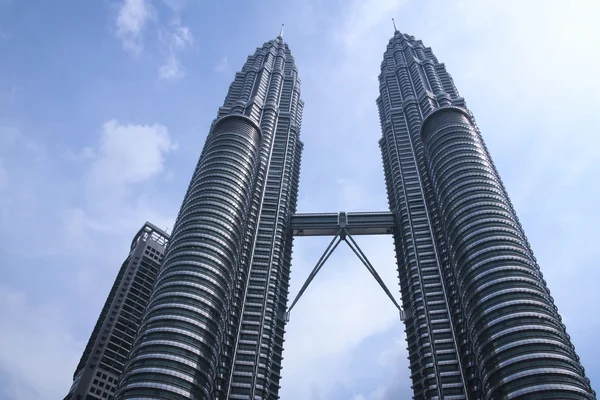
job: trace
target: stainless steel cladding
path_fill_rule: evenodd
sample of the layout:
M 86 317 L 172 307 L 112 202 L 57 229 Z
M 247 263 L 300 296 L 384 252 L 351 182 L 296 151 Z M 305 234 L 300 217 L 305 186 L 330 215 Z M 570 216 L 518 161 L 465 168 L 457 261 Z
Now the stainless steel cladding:
M 202 398 L 211 396 L 214 378 L 218 372 L 220 351 L 225 337 L 228 315 L 231 311 L 239 259 L 242 252 L 246 221 L 250 216 L 250 198 L 255 189 L 258 152 L 260 144 L 259 128 L 245 116 L 228 116 L 217 121 L 207 139 L 205 147 L 183 202 L 177 224 L 174 228 L 166 255 L 142 324 L 136 346 L 130 357 L 127 373 L 122 382 L 124 398 L 150 396 L 155 389 L 187 398 Z
M 396 31 L 389 43 L 381 65 L 380 96 L 377 100 L 383 136 L 380 141 L 390 209 L 396 215 L 395 243 L 403 305 L 406 315 L 406 329 L 412 381 L 415 399 L 594 399 L 595 395 L 580 363 L 508 197 L 471 115 L 444 66 L 421 41 Z
M 480 135 L 468 112 L 458 107 L 442 107 L 430 114 L 423 123 L 422 132 L 428 171 L 432 179 L 433 197 L 437 201 L 443 237 L 451 251 L 449 262 L 460 293 L 463 315 L 458 316 L 468 332 L 481 384 L 482 396 L 487 399 L 518 398 L 592 398 L 590 386 L 548 289 Z
M 452 306 L 449 294 L 453 289 L 444 278 L 443 256 L 435 239 L 435 220 L 427 205 L 426 200 L 430 184 L 423 168 L 423 148 L 420 136 L 421 123 L 425 115 L 442 104 L 464 104 L 443 65 L 438 63 L 430 49 L 424 47 L 422 43 L 409 36 L 397 32 L 388 45 L 381 67 L 380 81 L 380 96 L 377 100 L 382 132 L 382 137 L 379 142 L 382 153 L 390 211 L 395 214 L 397 224 L 394 235 L 403 306 L 406 316 L 405 320 L 412 382 L 416 399 L 468 399 L 467 386 L 468 375 L 462 364 L 461 353 L 455 322 L 451 316 Z
M 300 79 L 288 46 L 279 37 L 258 48 L 236 75 L 217 118 L 213 123 L 175 224 L 162 268 L 117 394 L 119 399 L 195 399 L 278 398 L 288 282 L 291 258 L 292 233 L 288 226 L 291 214 L 295 211 L 302 144 L 299 139 L 303 103 L 300 99 Z

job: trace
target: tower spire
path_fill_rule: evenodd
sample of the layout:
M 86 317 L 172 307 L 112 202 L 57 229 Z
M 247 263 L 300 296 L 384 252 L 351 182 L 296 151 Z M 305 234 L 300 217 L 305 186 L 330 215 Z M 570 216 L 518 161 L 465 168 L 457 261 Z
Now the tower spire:
M 392 17 L 393 27 L 394 25 L 394 30 L 395 32 L 399 32 L 397 28 L 395 23 L 395 19 L 393 18 Z
M 281 27 L 280 32 L 278 36 L 278 38 L 283 38 L 284 26 L 284 24 L 282 24 Z

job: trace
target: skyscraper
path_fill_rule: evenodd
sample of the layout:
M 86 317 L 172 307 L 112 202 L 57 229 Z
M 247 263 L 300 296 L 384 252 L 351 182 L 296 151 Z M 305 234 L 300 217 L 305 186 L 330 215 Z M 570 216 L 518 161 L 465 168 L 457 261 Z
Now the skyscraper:
M 537 264 L 515 212 L 471 113 L 466 107 L 445 67 L 421 41 L 396 31 L 385 52 L 379 77 L 380 95 L 377 101 L 382 132 L 380 141 L 390 209 L 397 217 L 394 237 L 404 311 L 412 382 L 415 399 L 591 399 L 595 396 Z
M 170 243 L 141 327 L 120 385 L 118 398 L 195 399 L 262 399 L 278 397 L 286 306 L 291 255 L 292 237 L 286 228 L 290 215 L 295 211 L 302 144 L 299 139 L 303 103 L 300 99 L 300 82 L 293 58 L 281 35 L 256 50 L 237 74 L 210 130 L 172 232 Z
M 65 400 L 112 400 L 121 374 L 150 295 L 169 237 L 165 232 L 150 223 L 146 222 L 132 240 L 129 253 L 121 267 L 74 374 L 73 383 Z

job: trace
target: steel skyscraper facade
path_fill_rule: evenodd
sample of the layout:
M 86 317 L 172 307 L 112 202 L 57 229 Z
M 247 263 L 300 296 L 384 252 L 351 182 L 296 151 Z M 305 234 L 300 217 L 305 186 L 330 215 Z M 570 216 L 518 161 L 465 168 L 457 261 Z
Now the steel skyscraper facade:
M 390 210 L 395 214 L 397 224 L 394 235 L 403 306 L 407 316 L 406 329 L 412 382 L 416 399 L 594 399 L 595 395 L 580 363 L 510 201 L 473 118 L 443 65 L 421 41 L 396 31 L 385 52 L 380 75 L 380 96 L 377 100 L 382 132 L 381 145 Z
M 171 241 L 119 389 L 118 399 L 156 398 L 165 399 L 242 399 L 277 398 L 279 385 L 292 240 L 291 233 L 285 229 L 290 216 L 295 211 L 302 144 L 299 139 L 303 103 L 300 99 L 300 82 L 293 58 L 281 35 L 256 50 L 237 74 L 211 128 L 171 235 Z

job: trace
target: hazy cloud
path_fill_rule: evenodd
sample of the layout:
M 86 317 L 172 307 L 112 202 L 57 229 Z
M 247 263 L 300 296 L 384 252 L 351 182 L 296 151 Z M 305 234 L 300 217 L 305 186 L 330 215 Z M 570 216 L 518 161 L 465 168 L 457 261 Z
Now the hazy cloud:
M 160 36 L 167 49 L 168 54 L 163 64 L 159 69 L 159 77 L 168 80 L 174 80 L 184 77 L 186 72 L 179 59 L 181 53 L 188 48 L 193 45 L 193 37 L 190 28 L 181 24 L 180 20 L 177 17 L 170 26 L 162 32 Z
M 3 166 L 3 161 L 1 157 L 0 160 L 0 192 L 7 188 L 9 183 L 8 173 L 7 172 Z
M 346 51 L 352 51 L 361 44 L 368 41 L 368 37 L 373 34 L 373 27 L 380 26 L 385 23 L 391 28 L 391 18 L 395 15 L 395 11 L 402 5 L 408 2 L 408 0 L 380 0 L 376 2 L 361 0 L 351 0 L 344 10 L 339 22 L 331 26 L 330 33 L 336 42 L 342 43 Z
M 122 186 L 133 183 L 137 183 L 148 179 L 162 171 L 165 155 L 177 149 L 177 144 L 172 141 L 166 127 L 158 124 L 152 125 L 121 124 L 114 119 L 104 123 L 95 158 L 91 165 L 89 183 L 100 192 L 122 190 Z M 91 150 L 87 148 L 82 151 L 89 155 Z
M 159 74 L 160 78 L 168 80 L 172 80 L 179 79 L 185 76 L 185 71 L 183 67 L 175 54 L 170 54 L 165 61 L 163 65 L 160 66 L 159 70 Z
M 223 56 L 217 63 L 214 68 L 214 71 L 218 73 L 224 72 L 228 72 L 230 71 L 230 67 L 229 62 L 227 56 Z
M 149 21 L 153 18 L 154 10 L 150 4 L 145 0 L 124 0 L 119 7 L 116 22 L 116 35 L 121 41 L 124 49 L 136 55 L 142 51 L 143 47 L 143 32 Z
M 9 40 L 11 36 L 10 33 L 7 32 L 3 30 L 1 26 L 0 27 L 0 45 L 3 41 L 4 42 Z
M 166 55 L 158 70 L 159 78 L 167 80 L 176 80 L 185 76 L 185 69 L 179 59 L 181 53 L 193 45 L 193 36 L 189 27 L 181 23 L 180 13 L 187 2 L 183 0 L 162 0 L 172 15 L 169 22 L 165 23 L 165 16 L 160 13 L 158 9 L 151 4 L 149 0 L 124 0 L 119 7 L 116 20 L 116 35 L 121 41 L 124 49 L 138 56 L 144 48 L 144 32 L 150 29 L 158 40 L 159 51 Z
M 84 346 L 71 336 L 68 320 L 62 312 L 49 301 L 42 304 L 33 304 L 24 293 L 0 286 L 0 321 L 0 368 L 8 379 L 3 389 L 7 399 L 16 400 L 25 400 L 45 398 L 62 398 L 70 386 L 72 373 L 71 366 L 75 364 L 81 355 L 80 350 Z
M 176 150 L 178 146 L 171 138 L 167 128 L 159 124 L 149 125 L 122 124 L 112 119 L 104 124 L 98 145 L 92 149 L 83 149 L 84 153 L 93 154 L 86 176 L 87 199 L 84 218 L 72 213 L 70 216 L 82 219 L 92 230 L 106 232 L 130 231 L 145 220 L 151 220 L 160 226 L 171 226 L 174 210 L 168 210 L 167 216 L 156 211 L 152 205 L 152 200 L 147 197 L 145 187 L 152 183 L 153 179 L 165 171 L 164 163 L 167 155 Z
M 175 12 L 179 12 L 186 6 L 189 1 L 190 0 L 162 0 L 163 3 L 173 11 Z

